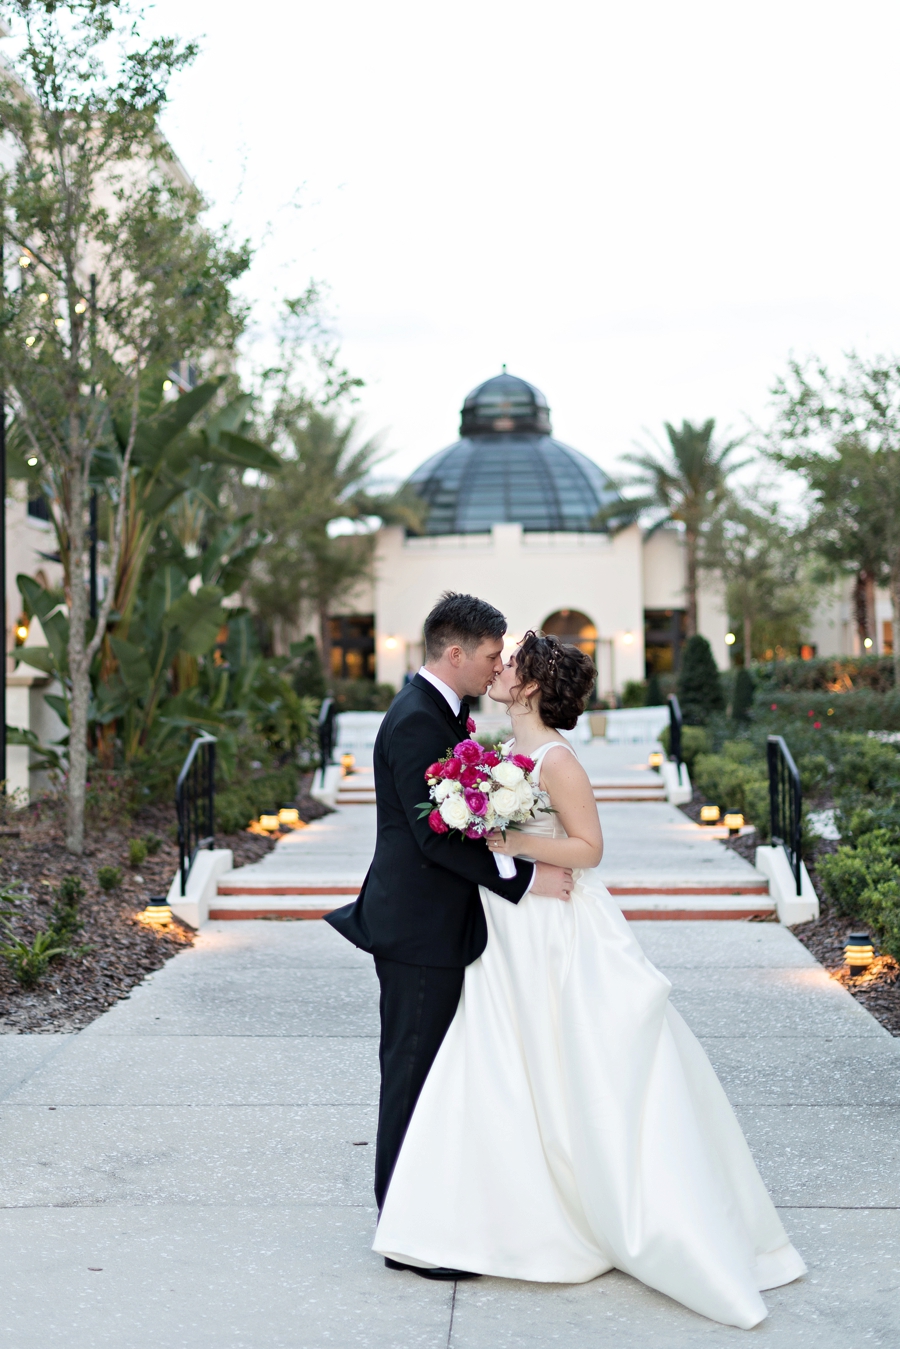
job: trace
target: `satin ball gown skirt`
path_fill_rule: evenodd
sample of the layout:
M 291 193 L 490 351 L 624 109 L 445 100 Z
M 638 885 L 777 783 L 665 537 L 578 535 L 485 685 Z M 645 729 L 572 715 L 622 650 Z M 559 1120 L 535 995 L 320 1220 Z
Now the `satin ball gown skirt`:
M 703 1049 L 669 1001 L 670 983 L 646 958 L 617 905 L 594 872 L 580 873 L 569 904 L 528 895 L 516 906 L 482 889 L 489 934 L 486 952 L 467 969 L 460 1006 L 422 1090 L 394 1172 L 373 1244 L 376 1251 L 406 1263 L 447 1266 L 514 1279 L 566 1283 L 586 1282 L 616 1267 L 708 1318 L 749 1329 L 768 1314 L 759 1290 L 788 1283 L 805 1272 L 761 1180 L 736 1118 Z

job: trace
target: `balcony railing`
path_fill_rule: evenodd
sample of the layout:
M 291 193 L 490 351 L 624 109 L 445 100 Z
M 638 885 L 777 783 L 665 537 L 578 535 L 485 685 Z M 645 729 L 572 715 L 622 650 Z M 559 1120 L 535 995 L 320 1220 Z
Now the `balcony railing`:
M 197 853 L 201 848 L 214 848 L 215 794 L 215 757 L 216 737 L 204 733 L 193 742 L 176 783 L 176 803 L 180 862 L 181 896 L 186 896 L 188 876 Z
M 771 843 L 783 847 L 794 877 L 797 896 L 802 894 L 801 856 L 802 802 L 800 775 L 783 737 L 770 734 L 767 744 L 768 770 L 770 795 Z
M 328 697 L 323 700 L 320 710 L 317 728 L 318 732 L 321 781 L 324 785 L 326 768 L 332 761 L 336 736 L 336 706 L 334 698 Z

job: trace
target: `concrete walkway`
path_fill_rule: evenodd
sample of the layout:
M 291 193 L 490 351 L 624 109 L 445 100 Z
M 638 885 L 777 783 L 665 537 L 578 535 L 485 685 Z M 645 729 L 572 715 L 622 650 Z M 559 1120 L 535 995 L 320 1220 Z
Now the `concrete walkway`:
M 321 922 L 211 922 L 191 948 L 77 1036 L 0 1036 L 0 1269 L 0 1342 L 11 1349 L 481 1349 L 674 1349 L 760 1343 L 779 1349 L 862 1349 L 900 1344 L 900 1041 L 894 1040 L 813 962 L 789 931 L 775 924 L 659 922 L 637 924 L 639 939 L 674 984 L 673 1000 L 708 1048 L 791 1235 L 810 1267 L 808 1279 L 765 1295 L 772 1315 L 751 1334 L 711 1324 L 617 1272 L 573 1288 L 486 1279 L 451 1287 L 388 1271 L 369 1249 L 375 1220 L 371 1187 L 377 1094 L 377 996 L 372 964 Z

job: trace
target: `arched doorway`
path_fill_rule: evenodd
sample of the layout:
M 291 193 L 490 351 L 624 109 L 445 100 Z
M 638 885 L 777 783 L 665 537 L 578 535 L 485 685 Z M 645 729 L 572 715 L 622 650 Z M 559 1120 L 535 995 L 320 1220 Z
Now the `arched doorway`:
M 591 658 L 596 666 L 598 633 L 595 625 L 585 614 L 577 610 L 561 609 L 549 615 L 540 626 L 543 633 L 555 635 L 567 644 L 576 646 Z

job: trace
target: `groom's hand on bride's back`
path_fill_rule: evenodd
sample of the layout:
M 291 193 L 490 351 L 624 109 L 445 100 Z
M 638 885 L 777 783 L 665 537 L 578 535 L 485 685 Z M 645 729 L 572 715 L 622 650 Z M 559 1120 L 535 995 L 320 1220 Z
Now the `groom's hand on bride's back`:
M 573 885 L 572 869 L 559 867 L 538 861 L 535 865 L 535 878 L 530 892 L 538 896 L 566 900 L 570 898 Z

